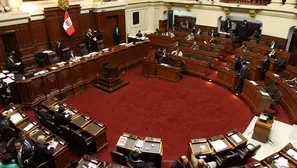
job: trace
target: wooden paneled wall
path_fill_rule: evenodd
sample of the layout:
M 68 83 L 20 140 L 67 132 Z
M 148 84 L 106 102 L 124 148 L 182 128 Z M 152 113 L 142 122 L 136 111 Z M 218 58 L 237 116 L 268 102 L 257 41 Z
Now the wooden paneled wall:
M 44 19 L 40 20 L 31 20 L 27 23 L 3 27 L 0 27 L 0 36 L 8 31 L 14 31 L 17 42 L 19 53 L 19 59 L 22 61 L 25 71 L 38 67 L 35 58 L 35 52 L 41 51 L 49 49 L 53 50 L 55 49 L 56 41 L 61 41 L 64 46 L 73 49 L 78 55 L 79 51 L 78 45 L 84 42 L 86 30 L 90 28 L 100 30 L 103 34 L 105 46 L 110 47 L 114 45 L 113 34 L 115 27 L 118 26 L 121 34 L 121 41 L 124 42 L 126 34 L 125 17 L 125 11 L 123 10 L 112 11 L 97 13 L 92 12 L 81 14 L 81 9 L 80 5 L 74 5 L 67 8 L 76 32 L 69 37 L 63 29 L 63 23 L 65 11 L 64 11 L 57 7 L 49 8 L 44 8 Z M 0 54 L 0 65 L 4 65 L 6 58 L 2 51 Z M 4 44 L 0 42 L 0 51 L 5 50 Z

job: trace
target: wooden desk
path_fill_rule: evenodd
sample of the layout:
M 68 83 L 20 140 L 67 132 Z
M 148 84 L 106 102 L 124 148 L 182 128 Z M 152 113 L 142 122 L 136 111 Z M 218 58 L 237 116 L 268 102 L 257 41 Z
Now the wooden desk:
M 106 166 L 110 165 L 110 167 L 117 168 L 126 168 L 126 166 L 119 165 L 112 163 L 108 163 L 100 160 L 89 155 L 84 155 L 80 160 L 78 164 L 78 166 L 79 168 L 98 167 L 99 168 L 104 167 L 108 167 Z
M 219 137 L 215 140 L 209 140 L 210 143 L 216 153 L 219 153 L 228 151 L 232 149 L 232 146 L 224 136 L 217 136 Z
M 209 74 L 209 63 L 202 61 L 196 60 L 192 58 L 182 57 L 171 55 L 169 56 L 171 57 L 175 60 L 181 61 L 185 61 L 186 63 L 185 72 L 193 75 L 205 77 L 206 76 Z
M 156 64 L 157 64 L 155 59 L 151 59 L 150 57 L 145 57 L 144 59 L 143 57 L 142 64 L 142 74 L 146 77 L 155 77 L 156 73 Z
M 297 165 L 297 149 L 294 147 L 293 146 L 290 142 L 289 144 L 284 147 L 280 152 L 280 155 L 286 158 L 292 162 L 293 164 Z
M 87 125 L 92 122 L 92 119 L 89 117 L 82 114 L 78 114 L 80 115 L 77 115 L 71 119 L 70 123 L 71 123 L 82 129 Z
M 85 57 L 79 61 L 70 63 L 68 63 L 72 61 L 69 61 L 62 67 L 55 65 L 50 66 L 45 68 L 50 71 L 49 72 L 39 75 L 23 80 L 17 81 L 17 86 L 19 90 L 22 101 L 22 105 L 27 107 L 28 106 L 36 105 L 41 102 L 45 100 L 49 97 L 57 96 L 61 99 L 64 99 L 77 93 L 89 87 L 91 82 L 97 78 L 96 73 L 103 73 L 103 62 L 107 62 L 110 64 L 114 64 L 119 66 L 119 70 L 126 70 L 139 63 L 142 59 L 148 55 L 148 51 L 149 43 L 146 41 L 144 41 L 128 47 L 119 45 L 114 47 L 110 52 L 104 53 L 100 53 L 96 56 L 92 57 Z M 55 67 L 55 69 L 51 68 Z
M 8 113 L 9 117 L 10 117 L 9 119 L 11 123 L 17 127 L 18 125 L 24 122 L 29 119 L 23 112 L 16 109 Z
M 267 96 L 262 95 L 262 94 L 259 89 L 264 90 L 261 92 L 265 92 L 264 89 L 257 85 L 255 86 L 251 81 L 247 80 L 245 80 L 244 83 L 243 90 L 241 95 L 247 102 L 251 108 L 254 113 L 257 114 L 263 113 L 265 108 L 269 108 L 272 101 L 271 97 L 269 95 Z
M 156 67 L 156 76 L 159 78 L 171 81 L 176 82 L 180 80 L 180 69 L 175 67 L 170 66 L 166 66 L 159 64 L 157 64 Z
M 265 80 L 267 80 L 270 78 L 274 78 L 277 82 L 276 87 L 281 91 L 282 95 L 281 101 L 282 105 L 283 105 L 287 108 L 291 115 L 295 123 L 297 123 L 297 92 L 292 88 L 290 86 L 287 82 L 283 82 L 279 77 L 275 76 L 273 72 L 269 71 L 267 73 L 266 71 L 266 76 Z
M 279 153 L 275 153 L 265 158 L 263 161 L 266 165 L 266 166 L 270 168 L 274 168 L 276 167 L 276 163 L 275 161 L 281 157 L 282 157 Z M 288 159 L 288 164 L 289 168 L 296 168 L 296 165 L 289 160 Z
M 296 77 L 297 77 L 297 67 L 289 65 L 287 65 L 286 68 L 286 70 L 290 72 L 288 79 L 292 79 Z
M 202 138 L 200 139 L 191 139 L 193 140 L 189 141 L 188 146 L 188 157 L 190 158 L 191 154 L 200 153 L 200 155 L 213 155 L 215 153 L 213 149 L 213 148 L 210 147 L 209 143 L 206 138 Z
M 228 141 L 235 147 L 233 148 L 236 148 L 246 145 L 246 144 L 248 140 L 249 139 L 246 139 L 237 129 L 233 129 L 235 130 L 232 130 L 226 133 L 225 136 Z
M 107 141 L 106 131 L 106 127 L 101 123 L 97 121 L 93 121 L 82 129 L 94 137 L 95 141 L 96 149 L 98 151 L 100 150 L 108 144 Z
M 217 82 L 225 86 L 230 89 L 236 88 L 234 87 L 237 85 L 239 77 L 238 73 L 232 70 L 227 67 L 219 67 L 218 70 L 218 72 L 216 80 Z
M 253 136 L 252 134 L 252 139 L 254 139 L 261 142 L 266 143 L 268 140 L 269 135 L 272 127 L 272 123 L 267 121 L 268 122 L 263 122 L 258 119 L 256 122 L 254 129 Z
M 33 131 L 34 130 L 40 126 L 36 123 L 36 122 L 31 119 L 29 119 L 25 121 L 17 126 L 18 129 L 26 135 Z
M 127 154 L 131 151 L 135 149 L 134 148 L 138 140 L 138 137 L 132 134 L 123 133 L 122 137 L 121 135 L 116 145 L 117 150 Z

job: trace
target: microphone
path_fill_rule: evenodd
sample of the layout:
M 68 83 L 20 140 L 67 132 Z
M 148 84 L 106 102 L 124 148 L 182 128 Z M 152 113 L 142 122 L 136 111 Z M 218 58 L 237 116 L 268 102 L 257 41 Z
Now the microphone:
M 147 127 L 146 130 L 150 137 L 152 137 Z

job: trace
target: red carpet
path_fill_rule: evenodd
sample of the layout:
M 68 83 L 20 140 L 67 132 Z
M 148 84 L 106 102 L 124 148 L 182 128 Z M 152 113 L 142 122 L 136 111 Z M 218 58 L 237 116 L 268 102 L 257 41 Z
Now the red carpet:
M 186 76 L 178 82 L 174 83 L 155 78 L 146 79 L 141 74 L 141 68 L 137 68 L 123 75 L 122 78 L 128 80 L 130 84 L 111 94 L 95 88 L 92 88 L 76 96 L 70 98 L 65 102 L 83 112 L 87 112 L 93 117 L 106 124 L 107 130 L 108 140 L 110 147 L 114 147 L 120 135 L 124 132 L 129 132 L 141 136 L 149 136 L 149 133 L 145 131 L 147 127 L 152 137 L 159 137 L 163 139 L 164 155 L 163 160 L 173 160 L 187 152 L 187 143 L 190 139 L 195 138 L 209 137 L 223 133 L 236 127 L 243 132 L 254 115 L 242 101 L 225 89 L 212 83 L 197 79 L 193 77 Z

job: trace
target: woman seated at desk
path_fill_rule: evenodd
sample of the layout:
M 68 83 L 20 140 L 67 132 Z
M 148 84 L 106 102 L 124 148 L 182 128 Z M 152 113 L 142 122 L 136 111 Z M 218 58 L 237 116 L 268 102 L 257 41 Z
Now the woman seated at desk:
M 174 55 L 179 56 L 183 56 L 182 50 L 181 52 L 179 48 L 178 49 L 172 52 L 171 54 Z
M 195 50 L 199 50 L 199 46 L 197 44 L 195 40 L 191 47 L 191 49 Z

